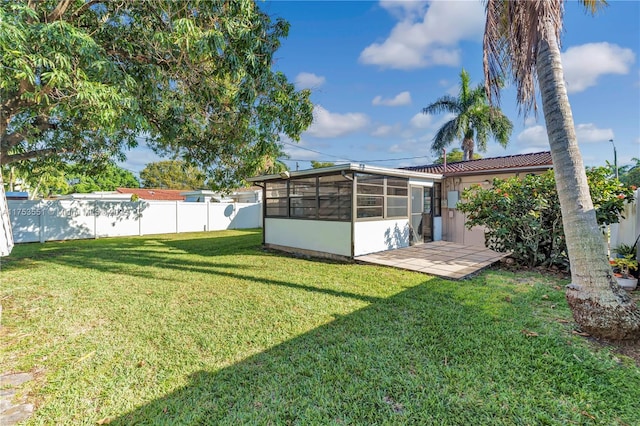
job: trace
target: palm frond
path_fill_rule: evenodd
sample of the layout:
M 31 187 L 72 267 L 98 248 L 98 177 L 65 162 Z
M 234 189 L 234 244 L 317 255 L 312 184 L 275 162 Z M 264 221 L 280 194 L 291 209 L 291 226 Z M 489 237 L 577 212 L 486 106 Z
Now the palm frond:
M 435 153 L 439 153 L 441 150 L 449 145 L 457 138 L 461 136 L 460 120 L 456 117 L 446 123 L 439 129 L 434 138 L 431 146 L 431 150 Z
M 486 18 L 483 42 L 483 64 L 485 79 L 485 91 L 490 104 L 499 104 L 502 82 L 507 80 L 515 82 L 520 113 L 525 116 L 533 110 L 537 114 L 537 105 L 535 96 L 537 76 L 536 63 L 541 40 L 548 39 L 543 23 L 551 21 L 554 39 L 559 41 L 563 23 L 564 4 L 566 0 L 515 0 L 511 1 L 499 0 L 486 0 Z M 580 0 L 589 13 L 594 14 L 608 3 L 604 0 Z
M 422 112 L 425 114 L 430 114 L 435 115 L 443 113 L 448 113 L 459 114 L 462 110 L 460 102 L 457 98 L 449 95 L 445 95 L 438 99 L 433 103 L 423 109 Z

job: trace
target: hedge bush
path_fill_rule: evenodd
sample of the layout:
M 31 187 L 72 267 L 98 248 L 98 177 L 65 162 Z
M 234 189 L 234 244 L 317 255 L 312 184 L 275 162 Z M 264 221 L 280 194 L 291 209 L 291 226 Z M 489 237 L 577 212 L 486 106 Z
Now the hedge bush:
M 486 227 L 485 238 L 486 246 L 498 252 L 512 252 L 512 256 L 518 265 L 532 267 L 538 266 L 568 268 L 569 264 L 560 208 L 553 171 L 549 171 L 540 175 L 528 175 L 523 178 L 514 177 L 506 180 L 494 179 L 492 188 L 484 189 L 479 185 L 475 185 L 463 191 L 461 200 L 456 208 L 467 215 L 466 227 L 470 228 L 480 225 Z M 625 203 L 633 201 L 633 187 L 626 187 L 616 179 L 609 176 L 607 167 L 587 168 L 587 176 L 598 223 L 604 225 L 618 222 L 624 210 Z

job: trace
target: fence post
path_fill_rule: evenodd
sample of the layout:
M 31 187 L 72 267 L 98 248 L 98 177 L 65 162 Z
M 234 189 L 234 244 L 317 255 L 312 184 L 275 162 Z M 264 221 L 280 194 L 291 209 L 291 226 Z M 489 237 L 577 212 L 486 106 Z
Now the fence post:
M 40 200 L 39 205 L 43 205 L 39 219 L 39 237 L 40 243 L 44 243 L 45 241 L 46 218 L 49 212 L 49 207 L 48 205 L 44 205 L 42 201 L 41 202 Z
M 97 239 L 97 214 L 98 210 L 97 205 L 98 200 L 94 200 L 93 207 L 92 211 L 94 220 L 94 239 Z
M 139 199 L 137 202 L 137 214 L 138 222 L 139 236 L 142 236 L 142 223 L 141 206 L 141 202 Z
M 175 229 L 175 233 L 179 233 L 179 208 L 178 201 L 175 201 L 176 205 L 176 216 L 175 223 L 176 227 Z

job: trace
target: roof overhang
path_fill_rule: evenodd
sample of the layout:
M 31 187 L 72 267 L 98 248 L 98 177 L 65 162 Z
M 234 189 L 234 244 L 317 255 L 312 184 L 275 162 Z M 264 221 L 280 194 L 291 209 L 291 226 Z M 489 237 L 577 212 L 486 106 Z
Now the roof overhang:
M 444 173 L 443 178 L 452 177 L 474 175 L 490 175 L 515 173 L 544 171 L 553 169 L 553 165 L 540 165 L 538 166 L 531 166 L 519 167 L 505 168 L 495 169 L 479 170 L 457 171 Z
M 297 171 L 289 171 L 285 177 L 280 174 L 272 174 L 253 177 L 245 179 L 249 182 L 263 182 L 273 180 L 291 179 L 291 178 L 316 176 L 336 174 L 344 172 L 352 172 L 391 176 L 397 177 L 441 180 L 443 176 L 439 174 L 412 171 L 400 169 L 372 166 L 364 164 L 349 163 L 327 167 L 314 169 L 309 169 Z

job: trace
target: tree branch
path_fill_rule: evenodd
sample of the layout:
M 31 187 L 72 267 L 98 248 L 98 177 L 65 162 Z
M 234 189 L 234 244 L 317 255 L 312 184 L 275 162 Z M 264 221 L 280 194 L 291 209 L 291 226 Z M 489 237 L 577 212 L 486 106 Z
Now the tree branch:
M 70 18 L 71 21 L 75 20 L 75 19 L 83 13 L 89 8 L 94 5 L 103 2 L 103 0 L 91 0 L 85 3 L 75 11 L 72 14 Z
M 9 154 L 3 150 L 1 151 L 0 156 L 0 165 L 4 165 L 16 162 L 23 161 L 42 156 L 46 156 L 60 152 L 64 152 L 65 151 L 60 151 L 55 148 L 45 148 L 38 150 L 34 150 L 26 152 L 13 154 Z
M 68 8 L 72 0 L 60 0 L 60 1 L 53 11 L 46 17 L 46 21 L 44 22 L 53 22 L 59 20 L 66 11 Z
M 3 153 L 7 153 L 21 142 L 26 139 L 26 134 L 20 132 L 16 132 L 3 136 L 0 146 Z M 49 130 L 54 130 L 58 128 L 57 124 L 49 122 L 48 119 L 42 116 L 37 116 L 32 124 L 38 131 L 43 132 Z

